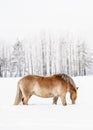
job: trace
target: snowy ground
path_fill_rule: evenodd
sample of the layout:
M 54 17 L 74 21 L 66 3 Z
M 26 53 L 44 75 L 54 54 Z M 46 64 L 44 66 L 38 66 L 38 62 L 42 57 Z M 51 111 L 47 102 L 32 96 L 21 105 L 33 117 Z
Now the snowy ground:
M 78 130 L 82 129 L 87 130 L 93 130 L 93 86 L 92 87 L 93 81 L 93 76 L 88 76 L 86 77 L 78 77 L 74 78 L 74 79 L 76 83 L 79 88 L 78 92 L 78 96 L 77 100 L 76 105 L 71 105 L 71 103 L 69 99 L 69 94 L 67 95 L 67 99 L 68 105 L 66 106 L 62 106 L 60 100 L 58 100 L 58 105 L 52 105 L 52 98 L 48 99 L 41 98 L 33 96 L 29 101 L 29 105 L 27 106 L 20 105 L 18 106 L 14 106 L 13 103 L 15 98 L 18 79 L 19 78 L 1 78 L 0 81 L 0 126 L 0 130 L 20 130 L 18 129 L 27 130 L 47 130 L 51 129 L 64 130 Z

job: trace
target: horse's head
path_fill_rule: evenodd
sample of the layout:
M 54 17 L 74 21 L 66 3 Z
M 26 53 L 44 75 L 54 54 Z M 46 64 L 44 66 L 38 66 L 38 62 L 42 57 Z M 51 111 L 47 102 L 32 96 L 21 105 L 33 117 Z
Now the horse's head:
M 77 91 L 79 87 L 77 87 L 71 91 L 70 95 L 71 101 L 72 99 L 72 104 L 75 104 L 75 102 L 77 98 Z

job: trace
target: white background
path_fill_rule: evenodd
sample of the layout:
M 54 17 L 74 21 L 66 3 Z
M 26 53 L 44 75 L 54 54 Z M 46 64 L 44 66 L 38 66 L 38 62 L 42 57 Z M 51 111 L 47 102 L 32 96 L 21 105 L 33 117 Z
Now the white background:
M 19 38 L 20 39 L 26 38 L 30 38 L 34 33 L 36 34 L 41 32 L 43 31 L 51 33 L 59 34 L 60 33 L 70 33 L 80 39 L 81 39 L 85 40 L 87 44 L 93 48 L 93 36 L 92 38 L 93 32 L 93 1 L 91 0 L 0 0 L 0 39 L 6 40 L 7 41 Z
M 11 41 L 17 38 L 22 39 L 31 37 L 35 33 L 39 33 L 43 31 L 46 31 L 50 33 L 71 33 L 77 37 L 86 41 L 87 45 L 93 49 L 93 36 L 92 38 L 93 32 L 93 4 L 92 0 L 0 0 L 0 40 Z M 76 105 L 70 105 L 70 102 L 68 98 L 68 106 L 62 106 L 60 100 L 59 101 L 57 106 L 51 104 L 53 99 L 44 99 L 38 98 L 33 96 L 29 102 L 29 106 L 13 106 L 13 104 L 16 92 L 16 87 L 18 79 L 9 78 L 5 79 L 0 79 L 0 129 L 3 130 L 7 129 L 12 130 L 21 129 L 23 130 L 28 129 L 36 129 L 34 130 L 41 129 L 58 129 L 63 130 L 61 129 L 67 130 L 71 129 L 72 130 L 78 129 L 93 130 L 93 94 L 92 90 L 93 78 L 92 76 L 90 77 L 81 77 L 75 78 L 76 84 L 79 86 L 78 97 Z

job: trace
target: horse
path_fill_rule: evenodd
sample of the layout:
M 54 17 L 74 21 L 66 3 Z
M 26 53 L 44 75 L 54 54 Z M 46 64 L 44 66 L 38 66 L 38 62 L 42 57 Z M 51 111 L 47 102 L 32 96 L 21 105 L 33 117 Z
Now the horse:
M 78 86 L 77 88 L 73 80 L 69 75 L 63 73 L 61 74 L 53 74 L 55 75 L 44 77 L 46 76 L 30 75 L 25 76 L 18 81 L 17 89 L 14 105 L 17 105 L 21 103 L 21 101 L 23 105 L 27 105 L 28 103 L 29 98 L 33 95 L 34 95 L 44 98 L 49 98 L 53 97 L 53 104 L 57 104 L 58 97 L 59 98 L 60 98 L 62 103 L 64 106 L 67 105 L 66 99 L 66 95 L 68 91 L 70 94 L 70 98 L 72 102 L 72 104 L 75 104 L 75 102 L 77 98 L 77 92 Z

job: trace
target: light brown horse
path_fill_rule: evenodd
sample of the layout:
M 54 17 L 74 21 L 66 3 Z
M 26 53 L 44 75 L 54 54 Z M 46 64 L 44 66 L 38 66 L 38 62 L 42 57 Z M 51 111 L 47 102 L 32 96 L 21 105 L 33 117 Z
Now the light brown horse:
M 75 103 L 77 96 L 77 88 L 72 78 L 69 76 L 65 74 L 55 74 L 55 75 L 48 77 L 38 76 L 34 75 L 30 75 L 26 76 L 19 80 L 17 88 L 17 91 L 15 100 L 14 105 L 17 105 L 22 101 L 24 105 L 27 105 L 28 103 L 29 98 L 33 95 L 40 96 L 38 97 L 48 98 L 53 97 L 53 104 L 57 104 L 57 101 L 60 96 L 63 105 L 67 105 L 66 98 L 66 93 L 69 92 L 70 92 L 70 99 L 72 100 L 72 104 L 76 104 Z

